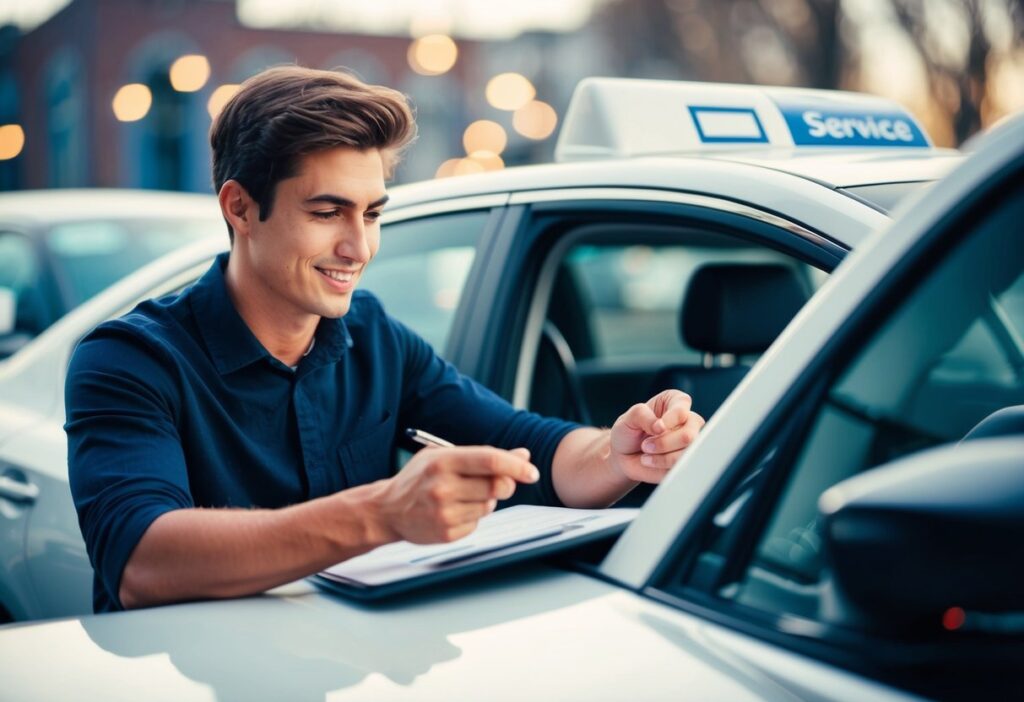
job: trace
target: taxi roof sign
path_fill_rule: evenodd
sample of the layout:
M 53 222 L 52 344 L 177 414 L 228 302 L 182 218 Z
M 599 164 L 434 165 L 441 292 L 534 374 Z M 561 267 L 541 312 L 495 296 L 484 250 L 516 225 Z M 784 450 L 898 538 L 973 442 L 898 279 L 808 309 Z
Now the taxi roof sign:
M 888 99 L 853 92 L 671 81 L 601 78 L 587 78 L 578 85 L 571 100 L 555 150 L 556 161 L 568 161 L 648 155 L 760 148 L 848 147 L 929 148 L 933 145 L 918 122 L 902 107 Z

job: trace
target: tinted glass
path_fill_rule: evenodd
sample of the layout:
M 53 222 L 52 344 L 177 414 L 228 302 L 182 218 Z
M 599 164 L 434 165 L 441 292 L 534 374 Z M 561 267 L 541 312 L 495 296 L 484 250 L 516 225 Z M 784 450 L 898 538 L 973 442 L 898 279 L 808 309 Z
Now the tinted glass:
M 653 245 L 581 245 L 573 248 L 566 257 L 566 263 L 579 287 L 582 314 L 588 319 L 594 343 L 594 356 L 611 359 L 671 354 L 680 362 L 700 363 L 701 352 L 690 347 L 680 333 L 680 317 L 684 304 L 684 296 L 694 272 L 708 265 L 737 263 L 748 264 L 781 263 L 794 268 L 798 277 L 807 283 L 808 292 L 822 283 L 826 275 L 783 254 L 757 246 L 724 246 L 720 247 Z
M 379 297 L 388 313 L 420 334 L 440 353 L 444 350 L 469 272 L 475 257 L 481 233 L 489 215 L 488 210 L 443 215 L 383 225 L 380 250 L 363 275 L 359 287 L 371 291 Z
M 76 306 L 142 266 L 170 251 L 206 236 L 226 236 L 222 223 L 208 220 L 185 220 L 156 219 L 152 220 L 98 220 L 63 223 L 52 227 L 44 240 L 53 262 L 54 274 L 63 290 L 70 308 Z
M 5 327 L 13 321 L 13 332 L 29 339 L 40 332 L 48 325 L 49 315 L 42 286 L 40 262 L 30 240 L 25 236 L 9 232 L 0 232 L 0 288 L 5 289 L 6 306 L 13 300 L 13 319 L 4 319 Z M 0 357 L 14 349 L 0 348 Z
M 785 416 L 810 416 L 806 424 L 784 424 L 774 445 L 752 463 L 745 479 L 722 504 L 707 532 L 710 536 L 689 582 L 712 584 L 717 595 L 770 613 L 791 613 L 810 618 L 828 618 L 828 587 L 817 508 L 819 497 L 825 490 L 846 478 L 926 448 L 959 441 L 984 419 L 1002 408 L 1024 405 L 1024 346 L 1017 330 L 1024 328 L 1024 308 L 1019 303 L 1024 284 L 1024 242 L 1018 234 L 1024 206 L 1019 194 L 997 209 L 901 300 L 866 340 L 852 360 L 822 392 L 816 406 L 790 407 Z M 758 538 L 752 561 L 735 578 L 715 579 L 716 554 L 725 554 L 724 545 L 746 542 Z M 768 517 L 760 537 L 742 532 L 755 522 L 743 519 L 745 507 L 758 503 Z M 774 483 L 783 488 L 776 499 L 766 486 Z

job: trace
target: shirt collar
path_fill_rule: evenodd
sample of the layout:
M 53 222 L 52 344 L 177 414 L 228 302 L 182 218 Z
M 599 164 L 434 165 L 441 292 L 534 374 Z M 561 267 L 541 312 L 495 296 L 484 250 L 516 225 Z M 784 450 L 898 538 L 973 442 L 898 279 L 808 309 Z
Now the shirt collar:
M 272 360 L 272 356 L 253 334 L 237 311 L 228 293 L 225 278 L 225 272 L 229 257 L 229 252 L 218 255 L 211 267 L 193 286 L 190 293 L 192 311 L 210 356 L 218 372 L 223 375 L 232 372 L 262 359 Z M 352 345 L 352 339 L 343 320 L 322 318 L 315 333 L 316 343 L 310 354 L 302 359 L 301 365 L 314 364 L 318 366 L 340 360 L 342 353 Z
M 321 318 L 314 336 L 315 344 L 308 356 L 300 360 L 300 368 L 307 367 L 311 370 L 318 367 L 339 361 L 347 349 L 353 347 L 353 340 L 343 318 Z

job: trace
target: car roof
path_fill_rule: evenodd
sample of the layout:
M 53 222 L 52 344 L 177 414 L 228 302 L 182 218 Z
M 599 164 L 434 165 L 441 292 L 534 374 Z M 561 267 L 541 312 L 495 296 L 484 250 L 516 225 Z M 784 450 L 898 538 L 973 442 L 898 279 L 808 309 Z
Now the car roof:
M 829 188 L 845 188 L 863 185 L 905 182 L 934 181 L 944 176 L 963 160 L 963 155 L 955 150 L 899 151 L 860 150 L 840 152 L 781 150 L 719 153 L 702 155 L 667 155 L 521 166 L 498 171 L 456 176 L 395 186 L 391 190 L 394 206 L 466 196 L 568 187 L 617 186 L 686 189 L 673 175 L 700 173 L 709 169 L 724 173 L 731 171 L 753 178 L 771 178 L 781 174 L 811 181 Z M 752 191 L 749 199 L 756 201 L 758 196 Z
M 220 212 L 213 194 L 188 193 L 164 191 L 96 188 L 98 189 L 63 189 L 24 191 L 0 194 L 0 220 L 16 221 L 25 225 L 34 225 L 98 219 L 171 218 L 220 220 Z
M 844 151 L 838 153 L 834 150 L 765 149 L 760 151 L 720 153 L 709 156 L 717 160 L 740 163 L 784 172 L 810 179 L 833 188 L 846 188 L 867 185 L 909 182 L 933 181 L 945 176 L 963 160 L 963 155 L 954 149 L 902 150 L 888 149 L 884 150 L 870 149 Z

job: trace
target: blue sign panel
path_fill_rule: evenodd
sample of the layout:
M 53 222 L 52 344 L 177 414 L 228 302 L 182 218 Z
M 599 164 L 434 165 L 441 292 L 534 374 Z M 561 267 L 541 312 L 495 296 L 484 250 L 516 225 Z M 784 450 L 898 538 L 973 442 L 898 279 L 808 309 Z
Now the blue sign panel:
M 689 106 L 688 108 L 701 141 L 705 143 L 768 143 L 768 138 L 755 111 L 750 108 L 738 108 L 711 106 Z
M 864 146 L 917 147 L 930 147 L 929 141 L 915 121 L 905 112 L 898 110 L 873 110 L 870 106 L 862 107 L 839 101 L 805 99 L 790 101 L 775 98 L 775 102 L 781 111 L 788 126 L 795 144 L 801 146 L 841 146 L 860 147 Z

